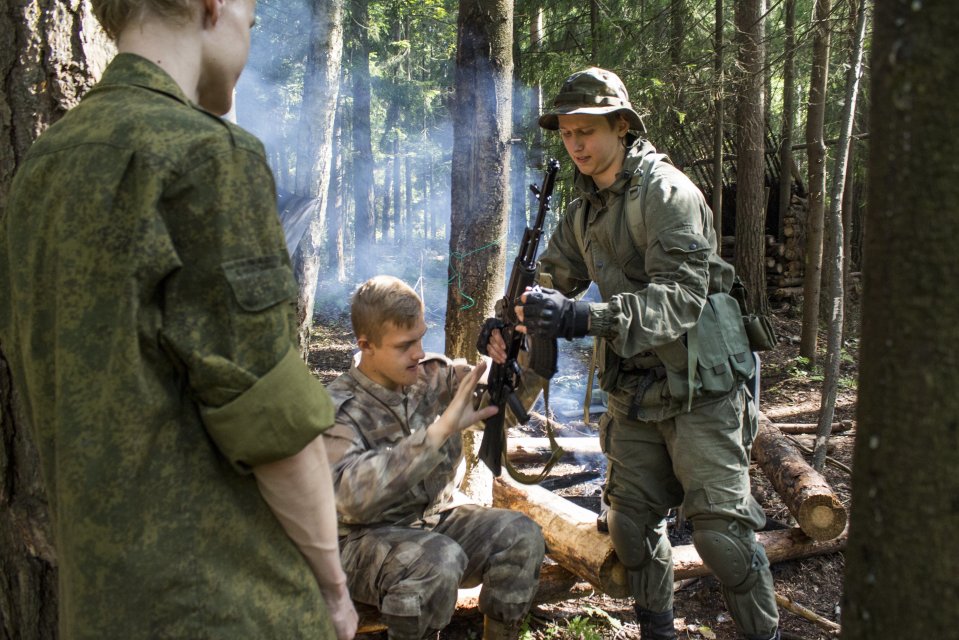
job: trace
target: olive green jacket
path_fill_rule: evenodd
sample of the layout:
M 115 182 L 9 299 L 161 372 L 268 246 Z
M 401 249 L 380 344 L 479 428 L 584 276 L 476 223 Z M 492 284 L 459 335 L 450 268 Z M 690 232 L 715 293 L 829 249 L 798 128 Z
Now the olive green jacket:
M 153 63 L 132 54 L 119 54 L 80 104 L 40 136 L 21 163 L 0 223 L 0 345 L 7 356 L 38 447 L 52 518 L 59 566 L 60 638 L 334 638 L 317 584 L 308 567 L 259 494 L 250 467 L 293 455 L 332 423 L 332 403 L 297 354 L 294 327 L 295 286 L 275 207 L 275 191 L 261 144 L 249 134 L 190 103 L 172 79 Z
M 626 412 L 623 403 L 629 403 L 638 383 L 639 373 L 663 365 L 661 349 L 678 342 L 696 325 L 709 294 L 730 290 L 734 276 L 733 268 L 719 257 L 711 213 L 701 193 L 683 173 L 664 159 L 653 163 L 648 175 L 639 175 L 643 157 L 656 151 L 647 140 L 637 140 L 627 149 L 623 169 L 612 186 L 598 190 L 590 177 L 576 173 L 575 186 L 578 197 L 568 206 L 540 259 L 538 281 L 572 297 L 584 292 L 591 282 L 596 282 L 603 302 L 590 304 L 590 334 L 601 338 L 598 363 L 602 388 L 611 393 L 612 408 Z M 669 404 L 668 399 L 661 396 L 662 404 Z

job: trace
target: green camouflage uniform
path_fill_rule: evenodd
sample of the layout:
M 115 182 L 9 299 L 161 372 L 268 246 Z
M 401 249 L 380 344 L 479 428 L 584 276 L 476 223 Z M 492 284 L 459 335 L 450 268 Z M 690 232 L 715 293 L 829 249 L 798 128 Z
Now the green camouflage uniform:
M 250 467 L 295 454 L 332 423 L 332 406 L 322 386 L 311 376 L 295 349 L 294 314 L 295 287 L 276 213 L 272 179 L 260 143 L 249 134 L 191 104 L 171 78 L 153 63 L 132 54 L 119 54 L 79 105 L 41 135 L 20 164 L 0 230 L 0 337 L 38 445 L 54 528 L 59 571 L 60 639 L 79 638 L 335 638 L 315 577 L 260 495 Z
M 462 454 L 462 437 L 456 433 L 436 452 L 426 443 L 426 430 L 446 408 L 457 391 L 457 365 L 441 355 L 430 354 L 420 363 L 418 381 L 403 392 L 389 390 L 368 378 L 355 366 L 328 386 L 336 408 L 335 426 L 323 434 L 334 473 L 341 538 L 341 557 L 348 576 L 350 593 L 355 600 L 378 607 L 388 624 L 391 638 L 419 638 L 448 624 L 455 607 L 458 589 L 483 585 L 479 601 L 481 612 L 504 623 L 523 619 L 537 588 L 539 571 L 544 555 L 544 542 L 539 527 L 522 513 L 473 505 L 456 487 Z
M 685 398 L 677 398 L 670 390 L 688 391 L 685 335 L 696 326 L 710 294 L 729 291 L 734 277 L 733 268 L 718 257 L 711 215 L 698 189 L 681 172 L 662 160 L 653 165 L 651 175 L 636 179 L 643 157 L 655 149 L 642 139 L 628 148 L 622 173 L 611 187 L 598 191 L 591 178 L 577 173 L 576 186 L 578 194 L 553 234 L 539 266 L 539 282 L 570 296 L 583 292 L 591 282 L 597 283 L 603 302 L 590 305 L 590 334 L 598 337 L 600 384 L 609 395 L 609 410 L 600 423 L 602 446 L 609 460 L 606 498 L 610 505 L 610 527 L 619 558 L 628 566 L 631 589 L 638 606 L 657 613 L 672 609 L 672 558 L 664 521 L 669 509 L 681 505 L 695 528 L 694 541 L 706 561 L 720 577 L 730 611 L 746 636 L 767 637 L 776 629 L 778 618 L 767 559 L 754 534 L 766 518 L 749 491 L 749 450 L 757 428 L 756 415 L 739 377 L 720 392 L 696 393 L 690 409 Z M 732 568 L 716 561 L 711 550 L 728 547 L 735 556 Z M 627 216 L 627 201 L 642 196 L 642 212 L 636 216 Z M 711 344 L 700 344 L 699 366 L 712 361 Z M 703 387 L 698 372 L 693 387 Z

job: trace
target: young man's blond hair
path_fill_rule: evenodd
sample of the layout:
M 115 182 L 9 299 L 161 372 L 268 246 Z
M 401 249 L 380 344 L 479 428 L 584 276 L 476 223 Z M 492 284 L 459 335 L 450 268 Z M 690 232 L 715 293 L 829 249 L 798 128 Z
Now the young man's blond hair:
M 351 318 L 354 334 L 357 339 L 364 338 L 375 345 L 379 345 L 389 325 L 403 329 L 410 329 L 423 316 L 424 308 L 422 300 L 413 288 L 397 277 L 381 275 L 372 278 L 361 284 L 352 296 L 351 305 Z
M 92 0 L 92 7 L 94 14 L 109 37 L 115 41 L 130 21 L 137 18 L 145 11 L 149 11 L 158 15 L 178 21 L 187 21 L 193 16 L 198 7 L 196 0 Z

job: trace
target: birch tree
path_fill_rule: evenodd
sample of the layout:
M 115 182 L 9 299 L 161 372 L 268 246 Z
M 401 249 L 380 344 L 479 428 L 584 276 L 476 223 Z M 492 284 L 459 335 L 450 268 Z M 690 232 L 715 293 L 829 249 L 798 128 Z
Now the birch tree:
M 298 335 L 301 349 L 306 355 L 321 261 L 320 250 L 322 244 L 332 158 L 333 122 L 337 100 L 343 41 L 342 22 L 343 0 L 313 0 L 310 48 L 307 58 L 300 123 L 300 143 L 297 156 L 295 191 L 298 195 L 306 195 L 317 199 L 316 215 L 311 222 L 294 256 L 294 269 L 299 289 L 297 309 Z

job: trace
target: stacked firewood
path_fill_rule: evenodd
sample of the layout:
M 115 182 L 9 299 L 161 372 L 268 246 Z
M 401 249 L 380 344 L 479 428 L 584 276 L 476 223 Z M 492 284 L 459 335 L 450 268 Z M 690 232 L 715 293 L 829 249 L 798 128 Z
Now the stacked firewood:
M 805 203 L 802 199 L 794 196 L 792 206 L 782 222 L 780 240 L 773 235 L 765 234 L 765 264 L 768 292 L 771 299 L 790 299 L 801 295 L 803 280 L 803 244 L 804 240 L 803 215 Z M 735 260 L 735 236 L 723 236 L 721 244 L 721 256 L 732 264 Z
M 767 280 L 769 287 L 770 298 L 793 298 L 801 295 L 802 291 L 804 266 L 803 257 L 805 231 L 804 227 L 805 217 L 805 200 L 794 195 L 789 211 L 783 218 L 781 227 L 783 240 L 780 244 L 781 248 L 776 250 L 782 252 L 777 261 L 776 267 L 771 271 L 769 265 L 769 259 L 767 256 Z

